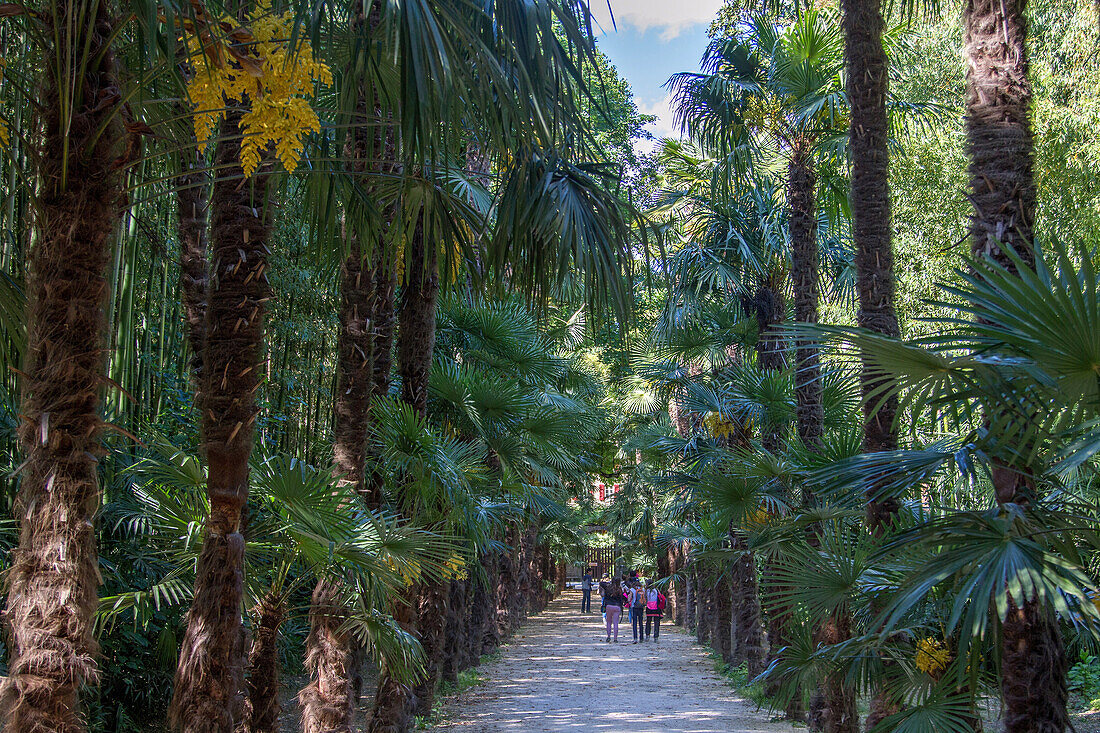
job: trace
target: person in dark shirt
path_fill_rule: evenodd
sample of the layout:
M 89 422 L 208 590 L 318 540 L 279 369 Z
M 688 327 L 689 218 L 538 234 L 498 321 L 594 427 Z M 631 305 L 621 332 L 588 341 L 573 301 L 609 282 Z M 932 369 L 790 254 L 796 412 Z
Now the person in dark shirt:
M 581 613 L 590 613 L 592 589 L 593 583 L 592 573 L 590 568 L 586 568 L 581 583 L 582 596 L 581 609 Z
M 605 608 L 605 622 L 607 634 L 607 642 L 617 642 L 618 628 L 624 605 L 624 594 L 622 585 L 619 577 L 615 577 L 608 584 L 604 600 Z

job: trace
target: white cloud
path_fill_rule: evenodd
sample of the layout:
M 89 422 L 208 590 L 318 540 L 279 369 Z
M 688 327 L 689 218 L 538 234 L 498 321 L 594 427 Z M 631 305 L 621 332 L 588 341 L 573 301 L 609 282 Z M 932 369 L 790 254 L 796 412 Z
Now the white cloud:
M 651 100 L 637 100 L 639 111 L 644 114 L 656 115 L 658 119 L 647 127 L 657 140 L 649 140 L 639 141 L 636 149 L 645 152 L 651 150 L 660 138 L 669 137 L 676 138 L 680 137 L 680 132 L 675 125 L 673 113 L 671 109 L 671 95 L 666 95 L 662 98 Z
M 616 26 L 628 24 L 643 33 L 652 28 L 662 29 L 661 40 L 665 42 L 672 40 L 688 28 L 701 23 L 709 23 L 723 4 L 723 0 L 610 0 Z M 592 12 L 605 31 L 611 32 L 613 27 L 607 0 L 589 0 Z

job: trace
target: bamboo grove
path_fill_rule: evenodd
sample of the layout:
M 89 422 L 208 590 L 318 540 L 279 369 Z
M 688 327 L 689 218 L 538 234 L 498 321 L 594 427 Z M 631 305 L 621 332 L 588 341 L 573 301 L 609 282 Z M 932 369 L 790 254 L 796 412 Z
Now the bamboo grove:
M 1100 195 L 1071 167 L 1093 160 L 1095 10 L 1089 5 L 1026 9 L 1023 2 L 778 4 L 727 3 L 714 23 L 699 71 L 676 74 L 667 85 L 681 135 L 638 153 L 646 119 L 599 48 L 593 11 L 582 0 L 366 0 L 350 3 L 53 0 L 0 7 L 3 233 L 0 243 L 0 452 L 3 462 L 4 631 L 0 715 L 5 733 L 153 730 L 403 733 L 431 716 L 438 694 L 552 600 L 596 525 L 614 535 L 624 566 L 642 567 L 670 591 L 673 621 L 688 628 L 774 710 L 825 732 L 981 730 L 996 707 L 1008 733 L 1063 731 L 1070 725 L 1071 666 L 1098 646 L 1096 484 L 1100 310 L 1091 234 Z M 625 486 L 606 507 L 587 499 L 595 479 Z

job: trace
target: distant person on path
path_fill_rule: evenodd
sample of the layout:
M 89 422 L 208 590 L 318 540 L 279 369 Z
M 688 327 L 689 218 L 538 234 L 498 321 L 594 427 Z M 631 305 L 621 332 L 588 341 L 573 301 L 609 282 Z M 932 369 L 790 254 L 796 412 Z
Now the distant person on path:
M 647 640 L 650 636 L 650 629 L 652 624 L 652 638 L 654 642 L 658 642 L 660 622 L 668 599 L 657 588 L 650 588 L 645 591 L 646 603 L 646 609 L 645 636 Z
M 639 582 L 631 597 L 631 614 L 632 632 L 634 640 L 632 643 L 639 643 L 645 641 L 644 627 L 645 621 L 646 599 L 646 592 L 644 586 Z
M 605 606 L 605 621 L 608 643 L 617 642 L 618 628 L 624 605 L 624 592 L 619 578 L 615 577 L 608 584 L 604 600 Z
M 583 576 L 581 584 L 582 595 L 581 610 L 582 613 L 590 613 L 591 599 L 593 581 L 591 571 L 591 569 L 586 569 Z

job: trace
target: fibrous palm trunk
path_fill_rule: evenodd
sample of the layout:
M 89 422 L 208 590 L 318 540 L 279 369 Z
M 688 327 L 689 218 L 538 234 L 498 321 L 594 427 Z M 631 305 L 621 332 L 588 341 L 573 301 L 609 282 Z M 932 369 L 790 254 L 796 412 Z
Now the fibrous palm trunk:
M 711 602 L 714 586 L 708 569 L 700 568 L 697 577 L 699 581 L 696 586 L 697 592 L 696 638 L 698 643 L 702 645 L 707 644 L 711 636 L 713 606 Z
M 809 141 L 799 141 L 792 152 L 788 170 L 788 197 L 792 266 L 791 270 L 795 321 L 800 324 L 816 324 L 818 320 L 819 278 L 816 205 L 815 200 L 816 177 Z M 797 340 L 796 355 L 795 388 L 797 408 L 797 430 L 799 437 L 806 448 L 813 451 L 820 450 L 824 429 L 824 417 L 818 348 L 812 339 L 801 336 Z
M 852 224 L 858 274 L 858 325 L 888 337 L 898 337 L 899 328 L 895 307 L 895 284 L 891 230 L 891 206 L 889 184 L 888 134 L 889 129 L 886 105 L 888 62 L 882 43 L 883 20 L 880 0 L 842 0 L 848 94 L 851 111 L 850 131 Z M 898 401 L 870 399 L 864 402 L 864 451 L 871 452 L 893 450 L 898 446 L 894 422 Z M 874 532 L 882 532 L 899 509 L 896 499 L 881 497 L 872 492 L 868 497 L 867 524 Z M 865 363 L 861 379 L 864 396 L 879 388 L 878 376 Z
M 972 255 L 990 258 L 1014 273 L 1018 268 L 1006 253 L 1010 247 L 1028 268 L 1034 264 L 1034 228 L 1036 192 L 1033 173 L 1034 141 L 1029 117 L 1032 94 L 1028 71 L 1026 0 L 968 0 L 964 9 L 964 45 L 968 63 L 967 78 L 966 123 L 973 209 L 970 231 Z M 1007 733 L 1064 731 L 1068 724 L 1066 675 L 1068 666 L 1058 624 L 1043 605 L 1032 599 L 1012 598 L 1002 629 L 1001 685 Z M 1000 504 L 1028 502 L 1028 486 L 1019 473 L 997 461 L 992 472 L 996 500 Z
M 733 629 L 735 591 L 728 569 L 722 568 L 715 584 L 712 609 L 713 621 L 710 633 L 710 642 L 711 646 L 725 662 L 729 663 L 733 661 L 732 627 Z
M 889 128 L 886 104 L 888 80 L 888 61 L 882 42 L 884 24 L 880 0 L 841 0 L 848 93 L 851 115 L 850 123 L 851 185 L 850 201 L 858 280 L 859 307 L 857 316 L 858 326 L 889 337 L 897 337 L 900 333 L 895 307 L 895 284 L 892 248 L 888 142 Z M 882 400 L 869 397 L 880 385 L 880 378 L 865 361 L 861 373 L 861 389 L 864 396 L 864 452 L 892 451 L 898 446 L 895 424 L 897 398 Z M 890 525 L 900 506 L 895 498 L 882 496 L 874 486 L 867 493 L 867 525 L 872 534 L 881 535 Z M 873 696 L 867 723 L 869 728 L 900 709 L 900 705 L 888 696 L 883 685 Z
M 809 729 L 821 733 L 859 733 L 859 722 L 854 691 L 839 678 L 844 677 L 841 672 L 835 671 L 822 682 L 811 698 L 809 717 Z M 851 638 L 850 617 L 846 614 L 838 614 L 820 625 L 816 630 L 814 642 L 824 645 L 835 645 Z
M 210 175 L 192 134 L 192 139 L 187 141 L 188 146 L 181 154 L 181 171 L 177 179 L 177 227 L 180 248 L 179 259 L 180 269 L 179 288 L 185 322 L 185 330 L 192 357 L 192 376 L 197 389 L 201 383 L 201 364 L 205 326 L 207 275 L 207 234 Z
M 435 341 L 436 307 L 439 289 L 439 279 L 435 244 L 426 242 L 422 228 L 418 226 L 408 245 L 406 280 L 402 288 L 398 316 L 398 367 L 401 380 L 401 399 L 423 417 L 427 414 L 428 386 Z M 414 712 L 431 706 L 440 671 L 438 664 L 443 638 L 442 613 L 446 603 L 445 587 L 427 583 L 411 590 L 398 620 L 408 629 L 417 634 L 428 661 L 428 676 L 414 689 L 399 683 L 384 671 L 380 677 L 370 724 L 370 733 L 403 733 L 411 728 Z M 418 613 L 421 608 L 431 611 L 422 619 Z M 428 696 L 426 700 L 418 699 L 418 693 Z
M 818 320 L 819 280 L 816 203 L 816 176 L 808 140 L 799 140 L 793 149 L 788 170 L 788 204 L 790 208 L 790 232 L 792 255 L 792 274 L 795 321 L 801 324 L 816 324 Z M 797 431 L 804 448 L 815 453 L 821 451 L 824 428 L 824 412 L 818 346 L 810 339 L 801 336 L 798 340 L 795 384 L 797 411 Z M 855 690 L 844 683 L 843 674 L 829 674 L 819 682 L 819 687 L 812 696 L 809 723 L 811 730 L 826 733 L 857 733 L 859 720 L 856 710 Z M 832 645 L 848 639 L 849 619 L 845 615 L 827 620 L 817 629 L 816 643 Z M 812 495 L 804 494 L 801 501 L 811 507 L 816 501 Z
M 246 733 L 278 733 L 281 708 L 279 701 L 280 686 L 278 640 L 279 632 L 286 615 L 285 603 L 280 595 L 269 592 L 254 608 L 255 620 L 251 649 L 249 655 L 248 700 L 248 712 L 245 727 Z
M 730 549 L 741 554 L 730 564 L 729 571 L 735 599 L 732 614 L 732 637 L 729 661 L 736 665 L 744 663 L 750 676 L 756 676 L 764 670 L 767 656 L 762 624 L 755 564 L 743 533 L 730 528 Z
M 304 733 L 350 733 L 355 699 L 355 682 L 351 667 L 356 656 L 344 624 L 347 618 L 347 610 L 341 600 L 338 586 L 334 582 L 323 580 L 315 586 L 310 607 L 310 630 L 305 643 L 306 653 L 305 664 L 312 681 L 298 694 L 303 713 L 302 724 Z
M 208 466 L 207 493 L 211 505 L 202 551 L 197 565 L 194 598 L 188 614 L 176 675 L 170 716 L 175 727 L 189 733 L 228 731 L 239 721 L 243 704 L 242 679 L 243 675 L 241 610 L 244 550 L 242 515 L 248 498 L 249 464 L 257 412 L 255 395 L 260 383 L 264 309 L 270 293 L 266 275 L 268 230 L 265 221 L 266 176 L 262 171 L 244 183 L 240 163 L 239 108 L 229 107 L 215 153 L 215 168 L 225 173 L 213 185 L 210 238 L 211 262 L 202 363 L 202 438 Z
M 987 256 L 1011 270 L 1016 268 L 1005 252 L 1007 244 L 1029 265 L 1033 260 L 1033 231 L 1036 195 L 1033 173 L 1034 141 L 1029 117 L 1032 94 L 1028 71 L 1026 0 L 968 0 L 964 8 L 964 47 L 968 65 L 967 71 L 966 126 L 973 210 L 970 229 L 972 253 L 976 256 Z
M 15 512 L 20 524 L 19 542 L 8 577 L 7 621 L 10 631 L 10 668 L 0 696 L 0 708 L 5 711 L 3 729 L 10 733 L 38 731 L 74 733 L 85 729 L 77 698 L 81 686 L 96 680 L 94 624 L 99 576 L 93 520 L 99 505 L 98 458 L 102 455 L 100 393 L 104 376 L 105 311 L 109 290 L 106 274 L 125 199 L 122 177 L 116 166 L 125 144 L 115 58 L 107 43 L 114 36 L 106 7 L 100 0 L 63 0 L 44 10 L 42 36 L 54 40 L 46 57 L 85 71 L 76 79 L 56 67 L 44 74 L 41 95 L 41 138 L 33 249 L 30 256 L 28 291 L 28 336 L 23 369 L 20 440 L 25 455 Z
M 377 254 L 365 257 L 359 230 L 345 219 L 343 236 L 349 250 L 341 266 L 336 387 L 333 403 L 333 471 L 372 508 L 380 506 L 380 498 L 366 474 L 367 443 L 371 425 L 371 405 L 374 389 L 373 358 L 373 318 L 375 314 L 376 274 L 369 265 L 378 261 Z M 339 613 L 334 604 L 336 592 L 331 579 L 321 578 L 314 590 L 313 603 L 324 603 L 323 607 L 310 610 L 311 629 L 306 646 L 307 666 L 311 674 L 310 682 L 300 693 L 303 729 L 307 733 L 342 733 L 351 730 L 351 719 L 358 691 L 353 679 L 361 659 L 349 634 L 340 630 L 347 613 Z M 369 159 L 378 159 L 381 138 L 386 132 L 375 132 L 364 126 L 364 119 L 352 119 L 344 148 L 344 155 L 353 174 L 363 175 Z M 356 117 L 365 117 L 366 111 L 362 90 L 357 90 Z M 352 21 L 352 32 L 362 30 L 365 20 L 361 12 Z
M 777 372 L 786 368 L 785 340 L 778 328 L 786 316 L 786 303 L 783 290 L 785 274 L 777 271 L 770 274 L 768 279 L 758 290 L 752 302 L 761 334 L 757 345 L 757 363 L 760 369 L 767 372 Z M 772 567 L 764 567 L 765 593 L 761 599 L 769 603 L 767 607 L 769 659 L 775 659 L 790 640 L 789 626 L 791 622 L 789 613 L 780 607 L 776 601 L 782 594 L 783 589 L 774 583 Z M 761 433 L 761 442 L 764 448 L 775 454 L 783 449 L 784 437 L 778 426 L 765 426 Z M 786 711 L 787 716 L 792 719 L 800 719 L 802 715 L 798 696 L 794 696 Z M 751 614 L 753 608 L 744 608 L 743 613 Z M 748 597 L 741 603 L 747 603 Z M 742 633 L 751 633 L 746 629 Z
M 689 564 L 685 584 L 684 625 L 688 630 L 694 632 L 696 625 L 697 581 L 696 562 L 689 560 Z

